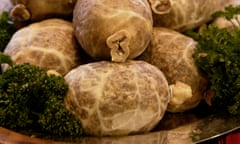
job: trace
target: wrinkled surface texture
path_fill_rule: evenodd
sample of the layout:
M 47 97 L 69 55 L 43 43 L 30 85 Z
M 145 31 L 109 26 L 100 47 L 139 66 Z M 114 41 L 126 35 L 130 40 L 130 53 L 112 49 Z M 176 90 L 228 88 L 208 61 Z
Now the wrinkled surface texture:
M 79 42 L 85 51 L 92 57 L 99 60 L 107 59 L 108 60 L 112 58 L 113 61 L 117 61 L 124 62 L 127 58 L 131 59 L 140 55 L 144 51 L 148 44 L 151 38 L 152 26 L 152 15 L 151 10 L 147 1 L 145 0 L 124 0 L 120 1 L 104 0 L 78 0 L 74 10 L 73 17 L 73 22 L 76 36 Z
M 206 85 L 206 81 L 196 66 L 193 59 L 192 55 L 196 46 L 196 42 L 192 39 L 177 32 L 166 28 L 159 28 L 153 28 L 153 36 L 149 46 L 143 54 L 139 59 L 144 60 L 148 62 L 153 65 L 157 66 L 165 75 L 168 81 L 169 85 L 174 84 L 178 81 L 182 82 L 192 87 L 192 98 L 188 99 L 187 101 L 180 105 L 174 105 L 168 104 L 168 111 L 175 112 L 179 112 L 188 110 L 194 108 L 202 99 L 203 95 Z
M 15 33 L 5 49 L 3 53 L 10 55 L 15 63 L 19 64 L 28 62 L 29 63 L 43 67 L 46 70 L 55 70 L 63 75 L 65 74 L 80 63 L 79 57 L 78 46 L 76 40 L 74 39 L 73 28 L 71 23 L 60 19 L 49 19 L 44 21 L 32 24 L 27 27 L 23 28 L 19 30 Z
M 86 134 L 98 136 L 113 135 L 124 135 L 136 133 L 141 133 L 150 131 L 159 121 L 163 116 L 170 98 L 167 80 L 161 71 L 154 66 L 142 61 L 128 61 L 124 63 L 115 63 L 104 61 L 91 63 L 77 67 L 68 73 L 65 77 L 66 82 L 69 84 L 69 90 L 65 100 L 65 105 L 75 116 L 81 120 L 84 130 Z
M 21 4 L 23 4 L 27 9 L 31 15 L 31 20 L 38 21 L 38 20 L 42 20 L 47 18 L 56 17 L 64 17 L 71 16 L 73 12 L 74 7 L 77 0 L 11 0 L 14 5 Z M 22 14 L 20 13 L 19 13 L 20 15 Z
M 230 4 L 238 4 L 240 0 L 170 0 L 171 2 L 172 7 L 169 13 L 163 14 L 153 14 L 154 24 L 154 26 L 161 26 L 170 28 L 179 31 L 184 31 L 190 29 L 195 28 L 211 20 L 211 16 L 215 11 L 223 9 L 226 6 Z

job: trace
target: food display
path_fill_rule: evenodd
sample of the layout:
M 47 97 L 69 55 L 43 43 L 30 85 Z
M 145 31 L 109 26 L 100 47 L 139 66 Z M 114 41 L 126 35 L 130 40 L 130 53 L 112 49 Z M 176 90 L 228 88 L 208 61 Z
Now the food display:
M 77 0 L 9 0 L 12 2 L 13 6 L 10 13 L 11 18 L 15 21 L 21 22 L 28 21 L 37 21 L 49 18 L 54 18 L 58 17 L 67 18 L 69 19 L 69 16 L 71 19 L 72 15 L 73 9 Z
M 99 62 L 91 63 L 77 67 L 68 73 L 65 77 L 66 82 L 70 87 L 65 99 L 65 106 L 81 121 L 86 134 L 98 136 L 115 135 L 123 135 L 145 133 L 153 129 L 162 118 L 166 110 L 169 101 L 171 97 L 169 90 L 168 83 L 163 73 L 154 66 L 143 61 L 129 61 L 122 63 L 114 63 L 107 61 L 101 61 Z
M 8 63 L 11 67 L 2 74 L 1 73 L 0 79 L 1 83 L 0 84 L 1 89 L 0 90 L 0 121 L 1 125 L 9 129 L 16 131 L 21 131 L 21 132 L 25 130 L 30 131 L 41 131 L 41 133 L 47 133 L 51 135 L 66 136 L 82 136 L 82 126 L 80 121 L 74 118 L 70 112 L 65 108 L 64 103 L 64 99 L 65 95 L 68 90 L 68 86 L 65 81 L 63 77 L 52 72 L 47 72 L 42 68 L 38 66 L 27 63 L 21 64 L 15 64 L 11 61 L 11 57 L 0 52 L 0 61 L 4 63 Z
M 128 59 L 133 59 L 140 55 L 146 48 L 151 38 L 152 28 L 153 23 L 151 10 L 147 0 L 127 0 L 117 1 L 105 0 L 101 1 L 95 0 L 78 0 L 75 7 L 73 15 L 73 25 L 75 30 L 75 34 L 78 41 L 84 50 L 92 57 L 97 60 L 102 60 L 102 59 L 115 61 L 118 62 L 124 62 Z
M 148 47 L 144 52 L 138 59 L 143 60 L 151 64 L 157 66 L 161 70 L 162 70 L 165 75 L 172 90 L 173 97 L 170 102 L 168 107 L 168 111 L 175 112 L 182 112 L 191 109 L 195 107 L 200 103 L 207 88 L 207 80 L 195 64 L 193 56 L 194 51 L 196 48 L 197 42 L 191 38 L 173 30 L 167 28 L 159 27 L 154 27 L 152 39 Z
M 160 13 L 153 12 L 154 26 L 161 26 L 176 30 L 182 32 L 187 30 L 196 28 L 207 22 L 208 22 L 212 19 L 211 16 L 214 12 L 221 10 L 225 7 L 231 4 L 235 5 L 239 4 L 239 0 L 187 0 L 169 0 L 171 5 L 171 10 L 168 11 L 170 12 L 162 13 L 158 14 Z
M 12 37 L 10 41 L 6 47 L 3 53 L 10 55 L 16 64 L 29 63 L 42 67 L 46 70 L 55 70 L 60 74 L 64 75 L 68 72 L 74 67 L 78 66 L 81 62 L 81 56 L 79 52 L 79 46 L 74 36 L 72 24 L 70 22 L 60 19 L 48 19 L 40 22 L 37 22 L 25 27 L 18 30 Z M 4 72 L 7 68 L 7 65 L 2 67 Z
M 166 115 L 179 114 L 183 115 L 190 112 L 194 112 L 203 102 L 204 110 L 209 109 L 208 113 L 227 113 L 234 117 L 240 115 L 239 80 L 239 44 L 240 32 L 239 28 L 240 0 L 234 0 L 145 0 L 52 0 L 1 0 L 9 6 L 0 7 L 0 63 L 1 67 L 0 78 L 0 126 L 9 129 L 25 134 L 29 134 L 36 137 L 42 134 L 59 137 L 92 138 L 111 137 L 145 135 L 167 127 L 170 122 L 166 121 Z M 220 17 L 226 24 L 216 21 Z M 187 140 L 191 139 L 189 132 Z

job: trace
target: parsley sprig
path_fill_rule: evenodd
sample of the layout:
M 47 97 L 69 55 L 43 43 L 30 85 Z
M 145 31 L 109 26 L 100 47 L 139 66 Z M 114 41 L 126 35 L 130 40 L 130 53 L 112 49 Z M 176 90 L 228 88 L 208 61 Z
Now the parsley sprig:
M 227 110 L 231 114 L 240 116 L 240 29 L 236 27 L 232 29 L 223 28 L 221 29 L 211 24 L 207 28 L 198 33 L 192 33 L 192 36 L 198 43 L 197 47 L 194 54 L 196 65 L 206 73 L 209 79 L 210 85 L 211 90 L 215 91 L 215 95 L 212 99 L 212 108 L 218 110 Z M 215 17 L 224 16 L 225 18 L 230 20 L 240 13 L 240 6 L 237 7 L 229 6 L 223 11 L 216 12 L 213 16 Z

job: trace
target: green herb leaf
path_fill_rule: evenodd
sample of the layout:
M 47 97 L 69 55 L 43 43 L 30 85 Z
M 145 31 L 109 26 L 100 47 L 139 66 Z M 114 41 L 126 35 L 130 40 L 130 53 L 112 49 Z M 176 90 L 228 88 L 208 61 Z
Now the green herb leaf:
M 10 56 L 5 54 L 1 52 L 0 53 L 0 64 L 4 64 L 4 63 L 9 65 L 12 66 L 13 66 L 13 62 Z
M 212 107 L 219 111 L 220 109 L 228 110 L 229 113 L 236 115 L 240 115 L 240 90 L 239 92 L 240 86 L 240 51 L 240 29 L 233 29 L 229 30 L 225 29 L 220 29 L 213 25 L 209 25 L 208 27 L 198 34 L 194 37 L 198 44 L 194 54 L 195 61 L 197 66 L 205 72 L 209 78 L 210 84 L 210 88 L 216 92 L 216 94 L 212 101 Z

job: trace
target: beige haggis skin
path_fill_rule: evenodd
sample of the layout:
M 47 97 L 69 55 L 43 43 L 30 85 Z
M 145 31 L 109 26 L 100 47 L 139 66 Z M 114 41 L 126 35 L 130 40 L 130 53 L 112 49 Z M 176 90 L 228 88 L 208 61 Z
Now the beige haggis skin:
M 47 71 L 48 70 L 54 70 L 62 75 L 64 75 L 73 68 L 77 66 L 81 63 L 81 58 L 79 50 L 79 46 L 76 41 L 74 36 L 73 31 L 72 23 L 61 19 L 49 19 L 34 23 L 26 27 L 20 29 L 15 33 L 6 47 L 3 53 L 10 55 L 13 60 L 16 64 L 28 63 L 33 64 L 39 66 L 43 68 Z M 6 70 L 7 66 L 3 66 L 3 70 Z
M 169 103 L 167 110 L 171 112 L 181 112 L 192 109 L 198 105 L 203 98 L 204 93 L 207 87 L 207 82 L 206 78 L 200 71 L 195 64 L 193 56 L 194 50 L 196 47 L 197 42 L 191 38 L 184 35 L 176 31 L 167 28 L 157 27 L 153 27 L 153 34 L 152 39 L 148 47 L 144 53 L 137 59 L 143 60 L 159 68 L 165 75 L 172 90 L 172 98 Z
M 26 21 L 30 20 L 33 21 L 37 21 L 42 20 L 48 18 L 61 18 L 71 18 L 74 7 L 77 0 L 11 0 L 11 1 L 14 6 L 11 11 L 11 17 L 16 21 Z
M 167 12 L 163 13 L 157 13 L 153 8 L 153 12 L 154 26 L 166 27 L 172 29 L 182 32 L 187 30 L 196 28 L 205 23 L 210 21 L 211 19 L 211 14 L 212 14 L 216 11 L 221 10 L 226 6 L 230 5 L 231 4 L 235 5 L 239 5 L 240 1 L 240 0 L 149 0 L 150 2 L 159 3 L 162 1 L 165 1 L 169 3 L 171 8 L 168 7 Z
M 92 58 L 99 60 L 111 60 L 117 62 L 123 62 L 129 59 L 133 59 L 140 55 L 144 51 L 148 44 L 151 38 L 152 28 L 152 16 L 151 9 L 147 0 L 82 0 L 78 0 L 75 7 L 73 14 L 73 23 L 76 37 L 83 48 Z
M 13 6 L 10 0 L 1 0 L 0 3 L 0 16 L 1 16 L 3 12 L 9 12 L 10 10 Z
M 64 78 L 69 86 L 69 90 L 65 99 L 65 106 L 70 111 L 80 120 L 87 135 L 102 136 L 126 135 L 149 132 L 162 118 L 166 110 L 170 97 L 169 89 L 167 81 L 162 72 L 154 66 L 142 61 L 127 61 L 124 63 L 118 63 L 106 61 L 101 61 L 97 62 L 91 63 L 85 65 L 81 65 L 68 73 Z

